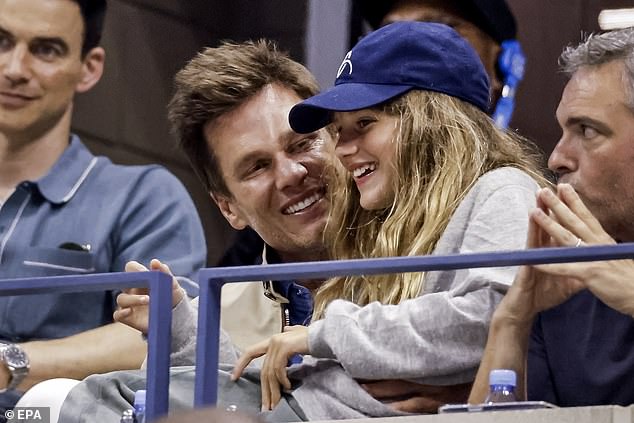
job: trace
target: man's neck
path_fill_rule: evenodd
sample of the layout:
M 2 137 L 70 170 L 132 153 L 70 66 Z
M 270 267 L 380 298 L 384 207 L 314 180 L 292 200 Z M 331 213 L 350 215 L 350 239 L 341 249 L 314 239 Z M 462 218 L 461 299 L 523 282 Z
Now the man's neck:
M 71 112 L 70 107 L 55 126 L 40 136 L 30 136 L 26 134 L 10 134 L 0 133 L 0 198 L 7 198 L 19 183 L 26 180 L 36 180 L 46 175 L 62 154 L 68 145 L 70 134 L 70 122 Z
M 292 263 L 296 262 L 317 261 L 325 260 L 327 257 L 327 253 L 325 249 L 306 249 L 306 250 L 291 252 L 284 252 L 276 251 L 282 263 Z
M 285 252 L 286 253 L 277 252 L 280 258 L 283 263 L 314 261 L 319 261 L 327 259 L 327 251 L 324 249 L 312 249 L 310 250 L 300 251 L 291 253 Z M 310 290 L 313 296 L 319 287 L 323 284 L 324 280 L 322 279 L 306 279 L 295 281 L 299 284 Z

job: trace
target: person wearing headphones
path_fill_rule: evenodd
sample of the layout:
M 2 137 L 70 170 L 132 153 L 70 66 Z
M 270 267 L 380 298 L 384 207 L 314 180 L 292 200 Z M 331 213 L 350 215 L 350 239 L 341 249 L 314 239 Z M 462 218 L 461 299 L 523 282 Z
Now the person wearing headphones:
M 498 126 L 504 128 L 508 126 L 513 110 L 516 89 L 524 74 L 525 57 L 517 40 L 517 28 L 516 21 L 505 0 L 353 0 L 353 14 L 362 18 L 374 29 L 394 22 L 411 20 L 442 23 L 451 27 L 470 43 L 479 56 L 490 79 L 491 100 L 489 107 L 489 112 Z M 360 34 L 353 34 L 354 39 Z

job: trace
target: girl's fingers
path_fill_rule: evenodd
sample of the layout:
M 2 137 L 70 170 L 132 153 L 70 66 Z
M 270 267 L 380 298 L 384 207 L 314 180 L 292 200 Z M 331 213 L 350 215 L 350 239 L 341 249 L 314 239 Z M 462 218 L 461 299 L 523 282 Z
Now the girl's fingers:
M 128 308 L 123 308 L 116 310 L 113 314 L 113 318 L 117 321 L 121 320 L 119 319 L 124 319 L 132 314 L 132 310 Z
M 287 390 L 291 390 L 291 383 L 289 379 L 288 378 L 286 366 L 286 360 L 284 360 L 284 364 L 281 366 L 277 366 L 275 369 L 275 373 L 278 384 L 282 386 Z
M 145 266 L 140 263 L 136 261 L 130 261 L 125 264 L 125 268 L 124 268 L 126 272 L 127 272 L 149 271 L 148 270 Z
M 152 270 L 157 270 L 162 272 L 173 276 L 171 270 L 168 265 L 162 262 L 158 259 L 152 259 L 150 263 Z
M 244 353 L 239 357 L 235 365 L 230 378 L 234 381 L 238 379 L 242 374 L 244 370 L 249 364 L 253 360 L 267 353 L 268 347 L 268 339 L 246 349 Z
M 137 306 L 144 306 L 149 304 L 149 295 L 139 295 L 121 294 L 117 296 L 116 301 L 119 307 L 123 308 L 127 308 Z

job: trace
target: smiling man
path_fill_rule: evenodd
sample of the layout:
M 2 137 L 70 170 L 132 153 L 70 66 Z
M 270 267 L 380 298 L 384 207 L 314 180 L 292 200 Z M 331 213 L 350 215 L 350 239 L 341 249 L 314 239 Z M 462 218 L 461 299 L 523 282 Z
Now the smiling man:
M 262 41 L 257 43 L 227 44 L 215 49 L 207 49 L 192 60 L 176 77 L 176 92 L 169 106 L 169 119 L 181 146 L 206 188 L 224 216 L 235 229 L 251 228 L 257 232 L 280 260 L 288 262 L 321 259 L 325 254 L 322 235 L 328 212 L 324 173 L 332 152 L 331 135 L 324 130 L 304 136 L 293 132 L 288 123 L 288 112 L 293 105 L 319 91 L 314 78 L 303 66 L 277 51 L 274 45 Z
M 100 80 L 106 54 L 99 44 L 106 6 L 106 0 L 0 0 L 0 278 L 31 277 L 123 271 L 126 262 L 133 259 L 148 262 L 155 254 L 164 258 L 179 274 L 191 276 L 203 265 L 206 254 L 199 217 L 185 189 L 172 175 L 158 166 L 126 167 L 114 165 L 106 158 L 93 156 L 70 130 L 74 94 L 88 91 Z M 138 367 L 146 351 L 138 332 L 111 320 L 116 306 L 114 292 L 86 292 L 0 298 L 0 371 L 0 390 L 9 389 L 0 395 L 0 408 L 10 408 L 23 390 L 40 381 L 56 377 L 82 378 L 90 374 L 118 369 Z
M 327 256 L 322 237 L 329 210 L 326 178 L 334 147 L 330 133 L 323 129 L 309 134 L 296 134 L 290 127 L 287 114 L 295 104 L 317 93 L 317 83 L 307 69 L 277 50 L 273 43 L 261 41 L 239 44 L 225 43 L 219 47 L 205 49 L 184 67 L 175 78 L 176 91 L 168 109 L 175 134 L 193 167 L 225 218 L 236 229 L 251 228 L 264 240 L 265 246 L 254 264 L 321 260 Z M 222 325 L 234 345 L 245 347 L 258 341 L 252 336 L 245 343 L 237 339 L 240 334 L 258 332 L 263 339 L 275 334 L 262 322 L 270 319 L 271 305 L 262 305 L 262 301 L 278 303 L 278 323 L 275 331 L 279 333 L 284 327 L 307 324 L 312 314 L 312 292 L 322 281 L 270 281 L 228 285 L 223 288 Z M 60 422 L 116 422 L 124 409 L 129 408 L 136 389 L 145 389 L 145 370 L 133 372 L 117 372 L 89 377 L 70 392 L 61 410 Z M 172 344 L 177 351 L 170 359 L 173 366 L 192 365 L 194 360 L 196 315 L 188 301 L 180 301 L 173 311 Z M 173 367 L 170 384 L 171 410 L 192 407 L 194 371 L 192 367 Z M 221 350 L 221 363 L 234 363 L 237 358 L 233 346 Z M 295 414 L 285 405 L 272 418 L 282 421 Z M 227 293 L 237 299 L 232 304 L 225 301 Z M 261 298 L 249 297 L 254 291 Z
M 224 216 L 235 229 L 253 228 L 279 255 L 284 262 L 312 260 L 320 257 L 323 246 L 321 237 L 328 209 L 325 197 L 324 158 L 327 147 L 324 134 L 316 133 L 304 136 L 292 132 L 288 125 L 287 115 L 291 107 L 302 99 L 297 93 L 279 83 L 272 83 L 263 87 L 247 101 L 205 125 L 203 129 L 209 150 L 216 156 L 224 187 L 219 184 L 218 189 L 210 192 Z M 244 121 L 258 124 L 245 125 Z M 266 110 L 266 117 L 261 113 Z

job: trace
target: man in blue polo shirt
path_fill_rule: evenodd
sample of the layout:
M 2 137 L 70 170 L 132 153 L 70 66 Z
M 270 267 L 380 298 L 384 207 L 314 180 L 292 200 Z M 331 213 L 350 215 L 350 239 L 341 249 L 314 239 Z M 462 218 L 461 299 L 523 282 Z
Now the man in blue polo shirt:
M 0 278 L 87 274 L 97 272 L 123 271 L 127 261 L 134 259 L 145 262 L 156 256 L 162 257 L 179 275 L 192 276 L 204 263 L 206 252 L 202 229 L 195 209 L 185 189 L 171 174 L 157 166 L 127 167 L 114 165 L 106 158 L 93 156 L 70 130 L 74 94 L 91 90 L 102 76 L 105 54 L 99 43 L 106 6 L 105 0 L 0 0 L 0 186 Z M 0 297 L 0 363 L 0 390 L 10 389 L 0 395 L 0 409 L 11 407 L 22 391 L 39 381 L 55 377 L 82 378 L 90 374 L 117 369 L 138 367 L 145 353 L 145 346 L 137 332 L 111 320 L 116 305 L 113 292 L 93 292 L 11 297 Z M 29 360 L 30 366 L 11 363 L 16 354 Z

